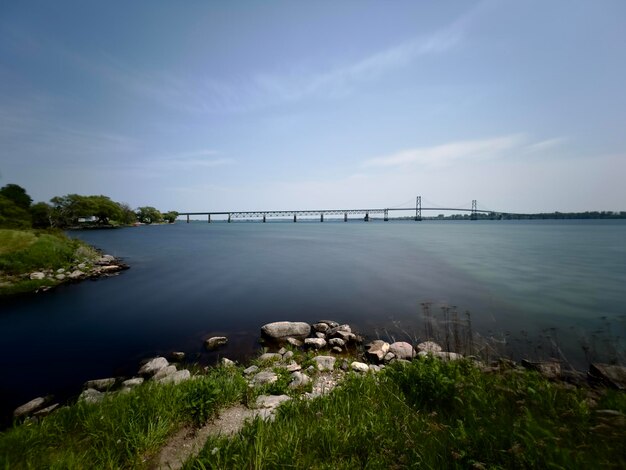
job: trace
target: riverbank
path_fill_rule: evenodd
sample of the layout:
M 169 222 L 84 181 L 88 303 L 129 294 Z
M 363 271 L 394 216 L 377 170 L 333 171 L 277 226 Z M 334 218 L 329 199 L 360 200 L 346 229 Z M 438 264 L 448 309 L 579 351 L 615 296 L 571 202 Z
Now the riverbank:
M 0 296 L 14 295 L 44 291 L 64 283 L 73 282 L 113 275 L 129 267 L 111 255 L 106 255 L 82 241 L 69 238 L 62 231 L 42 230 L 24 230 L 0 229 Z
M 44 398 L 30 412 L 18 411 L 33 417 L 0 434 L 0 467 L 127 468 L 204 468 L 274 468 L 351 467 L 401 468 L 416 464 L 428 468 L 452 468 L 527 467 L 597 468 L 624 467 L 626 459 L 622 446 L 626 433 L 626 396 L 623 382 L 602 382 L 600 375 L 580 380 L 531 363 L 532 370 L 504 359 L 488 364 L 444 350 L 433 342 L 418 343 L 371 341 L 364 348 L 361 338 L 347 326 L 325 320 L 312 325 L 300 322 L 278 322 L 261 328 L 267 350 L 249 364 L 238 365 L 223 357 L 217 367 L 201 368 L 185 362 L 183 354 L 172 354 L 173 363 L 162 357 L 145 361 L 135 377 L 90 380 L 76 403 L 55 407 Z M 204 347 L 220 351 L 229 340 L 222 337 L 210 337 Z

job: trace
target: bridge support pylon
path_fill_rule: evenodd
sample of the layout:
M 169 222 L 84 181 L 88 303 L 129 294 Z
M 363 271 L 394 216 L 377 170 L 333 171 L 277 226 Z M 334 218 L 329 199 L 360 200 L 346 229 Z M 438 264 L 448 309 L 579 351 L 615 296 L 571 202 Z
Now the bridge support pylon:
M 384 221 L 387 222 L 389 220 L 388 215 L 388 211 L 386 208 L 384 211 Z
M 189 223 L 190 223 L 190 217 L 188 213 L 186 217 L 186 222 Z
M 208 223 L 211 223 L 211 214 L 207 214 L 208 218 Z
M 297 223 L 297 218 L 296 214 L 294 214 L 293 219 L 294 224 L 296 221 Z
M 231 223 L 231 215 L 229 212 L 228 217 L 228 223 Z
M 344 222 L 347 222 L 348 221 L 348 217 L 347 213 L 344 213 Z
M 263 214 L 263 219 L 262 220 L 264 224 L 266 221 L 266 214 Z
M 470 220 L 477 220 L 477 200 L 473 199 L 475 200 L 472 200 L 472 209 L 471 213 Z
M 365 222 L 369 222 L 369 213 L 366 212 L 364 219 Z
M 320 215 L 320 222 L 324 222 L 324 215 L 322 212 Z

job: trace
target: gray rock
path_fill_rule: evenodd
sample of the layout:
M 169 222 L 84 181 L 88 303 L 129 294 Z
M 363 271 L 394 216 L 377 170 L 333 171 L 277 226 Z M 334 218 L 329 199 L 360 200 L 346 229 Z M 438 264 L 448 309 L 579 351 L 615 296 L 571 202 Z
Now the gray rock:
M 60 405 L 59 403 L 55 403 L 45 408 L 39 410 L 34 413 L 33 416 L 40 418 L 48 415 L 53 411 L 57 409 Z
M 336 338 L 340 338 L 346 342 L 356 341 L 356 337 L 357 338 L 355 334 L 347 331 L 346 331 L 339 330 L 335 332 L 333 336 Z
M 205 348 L 210 351 L 214 350 L 223 345 L 227 344 L 228 340 L 226 337 L 220 336 L 215 336 L 217 337 L 212 337 L 206 340 L 205 343 Z
M 294 355 L 293 351 L 286 351 L 283 355 L 283 360 L 287 360 L 291 359 Z
M 422 351 L 418 353 L 418 355 L 423 357 L 429 354 L 433 355 L 433 356 L 446 361 L 450 361 L 459 360 L 463 358 L 463 355 L 458 353 L 450 352 L 433 352 L 429 353 L 424 351 Z
M 189 370 L 185 369 L 177 371 L 158 380 L 159 383 L 166 384 L 172 383 L 174 384 L 178 384 L 191 378 L 191 374 Z
M 374 364 L 370 364 L 368 369 L 374 372 L 379 372 L 381 370 L 380 366 Z
M 65 269 L 64 268 L 60 268 L 56 270 L 57 275 L 58 274 L 61 274 L 65 273 Z
M 533 362 L 526 360 L 521 361 L 522 366 L 528 369 L 537 371 L 546 378 L 551 379 L 556 379 L 560 378 L 561 372 L 561 368 L 560 363 L 553 361 L 549 361 Z
M 329 320 L 320 320 L 319 319 L 318 324 L 323 323 L 327 325 L 328 325 L 329 328 L 335 328 L 339 326 L 339 323 L 335 321 Z
M 340 368 L 342 371 L 348 371 L 350 367 L 350 366 L 347 360 L 345 359 L 344 359 L 341 361 Z
M 142 384 L 145 380 L 141 377 L 138 377 L 134 378 L 128 379 L 122 382 L 122 386 L 126 388 L 132 388 Z
M 416 347 L 416 348 L 418 352 L 431 352 L 435 353 L 438 352 L 442 352 L 442 347 L 436 343 L 431 341 L 424 341 L 426 342 L 419 343 Z
M 288 337 L 285 341 L 292 346 L 296 347 L 298 348 L 303 346 L 303 345 L 302 341 L 292 337 Z
M 328 343 L 332 346 L 344 347 L 345 346 L 345 342 L 343 339 L 339 338 L 333 338 L 329 340 Z
M 275 353 L 265 353 L 258 357 L 260 361 L 278 361 L 282 359 L 283 358 L 281 354 Z
M 104 265 L 99 268 L 99 272 L 106 273 L 115 272 L 123 270 L 123 266 L 113 265 Z
M 354 371 L 361 372 L 368 372 L 369 368 L 368 364 L 360 362 L 355 361 L 350 364 L 350 368 Z
M 326 334 L 319 332 L 315 332 L 315 336 L 318 338 L 324 339 L 326 338 Z
M 415 358 L 415 352 L 411 344 L 404 342 L 395 342 L 389 345 L 389 352 L 393 353 L 397 358 L 409 360 Z
M 187 355 L 183 352 L 179 351 L 176 351 L 171 353 L 171 358 L 173 361 L 177 361 L 179 362 L 184 360 L 186 356 Z
M 221 359 L 221 365 L 227 367 L 231 367 L 235 366 L 235 362 L 225 357 Z
M 80 270 L 82 270 L 86 269 L 87 266 L 86 263 L 82 263 L 78 264 L 77 268 Z
M 84 388 L 89 389 L 89 388 L 98 390 L 99 391 L 105 391 L 115 386 L 116 380 L 115 378 L 104 378 L 102 379 L 88 380 L 84 385 Z
M 339 332 L 348 333 L 352 333 L 351 327 L 346 324 L 342 324 L 344 325 L 339 325 L 330 329 L 327 333 L 328 336 L 333 337 L 338 336 Z
M 326 340 L 321 338 L 306 338 L 304 341 L 305 346 L 310 348 L 319 350 L 320 349 L 324 348 L 326 345 Z
M 170 364 L 168 362 L 164 357 L 157 357 L 150 360 L 139 369 L 139 375 L 153 375 Z
M 622 390 L 626 390 L 626 367 L 617 365 L 613 365 L 598 363 L 591 363 L 589 370 L 590 379 L 602 382 L 612 387 Z
M 166 367 L 161 369 L 154 374 L 153 379 L 157 381 L 161 380 L 170 375 L 174 374 L 177 370 L 175 365 L 170 365 Z
M 23 416 L 27 416 L 38 410 L 46 403 L 47 399 L 44 397 L 38 397 L 20 406 L 14 410 L 13 414 L 14 418 L 18 418 Z
M 390 352 L 388 352 L 384 357 L 384 362 L 389 362 L 396 358 L 396 356 L 394 353 Z
M 343 352 L 343 349 L 341 347 L 337 346 L 333 346 L 331 349 L 331 352 L 339 354 Z
M 115 259 L 113 256 L 109 255 L 103 255 L 97 260 L 96 260 L 95 264 L 101 265 L 103 266 L 108 265 L 116 260 Z
M 68 277 L 73 280 L 78 279 L 84 276 L 84 273 L 81 271 L 79 270 L 75 270 L 71 272 Z
M 382 361 L 389 350 L 389 344 L 382 340 L 375 340 L 368 345 L 367 355 L 370 357 L 379 361 Z
M 282 368 L 283 368 L 289 372 L 293 372 L 301 370 L 301 366 L 295 362 L 292 361 L 292 362 L 286 365 L 283 365 Z
M 299 388 L 308 385 L 310 382 L 310 378 L 305 374 L 298 371 L 296 371 L 291 374 L 292 380 L 289 385 L 289 388 Z
M 313 359 L 316 363 L 318 370 L 323 371 L 330 371 L 334 369 L 334 365 L 337 358 L 330 356 L 315 356 Z
M 55 279 L 59 280 L 63 280 L 67 277 L 63 274 L 57 274 L 53 277 L 55 277 Z
M 45 273 L 41 272 L 34 272 L 30 274 L 29 278 L 32 280 L 41 280 L 45 278 L 46 277 Z
M 278 354 L 283 355 L 283 356 L 287 353 L 287 349 L 283 347 L 281 347 L 278 352 Z
M 86 403 L 91 404 L 97 403 L 103 400 L 105 395 L 103 392 L 98 391 L 94 389 L 86 389 L 79 395 L 78 401 Z
M 261 371 L 254 375 L 251 381 L 252 385 L 257 386 L 269 384 L 276 382 L 278 380 L 278 376 L 274 373 L 270 371 Z
M 258 366 L 254 365 L 251 366 L 247 368 L 242 372 L 246 375 L 249 375 L 255 373 L 259 370 Z
M 260 395 L 257 399 L 255 403 L 256 408 L 262 408 L 275 409 L 283 403 L 287 401 L 291 400 L 291 397 L 284 395 Z
M 297 339 L 303 339 L 310 335 L 311 327 L 308 323 L 300 322 L 279 321 L 281 322 L 275 322 L 263 325 L 261 329 L 262 335 L 268 338 L 276 340 L 285 340 L 290 337 Z
M 317 332 L 324 333 L 328 332 L 330 330 L 330 326 L 326 323 L 319 322 L 313 325 L 313 329 Z

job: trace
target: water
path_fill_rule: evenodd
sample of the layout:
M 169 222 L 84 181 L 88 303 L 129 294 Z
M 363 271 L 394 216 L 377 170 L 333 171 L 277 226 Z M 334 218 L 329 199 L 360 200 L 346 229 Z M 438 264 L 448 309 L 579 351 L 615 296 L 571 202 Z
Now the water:
M 584 369 L 588 359 L 611 361 L 624 354 L 626 321 L 626 225 L 624 221 L 586 221 L 364 222 L 232 223 L 194 223 L 71 233 L 124 260 L 132 267 L 117 277 L 67 286 L 42 294 L 1 301 L 0 312 L 0 408 L 5 419 L 12 408 L 36 396 L 51 393 L 64 398 L 78 393 L 84 380 L 134 373 L 143 358 L 180 349 L 202 362 L 214 362 L 219 354 L 243 359 L 257 350 L 260 325 L 277 320 L 315 321 L 324 318 L 348 323 L 365 335 L 402 340 L 423 338 L 425 327 L 422 303 L 430 302 L 432 315 L 442 317 L 442 307 L 454 306 L 464 321 L 468 310 L 475 335 L 492 339 L 502 352 L 516 356 L 557 357 Z M 216 334 L 230 337 L 229 346 L 215 354 L 203 352 L 203 339 Z

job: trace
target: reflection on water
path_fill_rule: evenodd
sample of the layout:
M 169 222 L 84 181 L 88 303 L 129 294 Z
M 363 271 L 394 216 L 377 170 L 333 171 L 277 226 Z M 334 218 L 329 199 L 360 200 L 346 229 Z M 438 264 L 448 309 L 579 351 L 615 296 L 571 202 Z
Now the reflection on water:
M 75 394 L 86 379 L 134 373 L 141 358 L 180 349 L 202 361 L 213 362 L 218 354 L 241 359 L 257 349 L 259 327 L 266 322 L 289 319 L 313 322 L 324 317 L 348 323 L 365 335 L 414 340 L 428 337 L 435 320 L 451 327 L 439 332 L 452 349 L 463 345 L 471 331 L 475 343 L 512 356 L 556 357 L 583 369 L 589 360 L 623 359 L 626 327 L 626 222 L 589 221 L 364 222 L 234 223 L 197 223 L 72 233 L 112 254 L 123 258 L 132 268 L 115 278 L 62 287 L 46 294 L 2 302 L 0 317 L 0 364 L 5 372 L 0 377 L 0 401 L 6 409 L 43 393 Z M 230 336 L 229 346 L 217 353 L 207 354 L 202 348 L 202 339 L 215 334 Z M 428 319 L 422 305 L 429 305 Z

